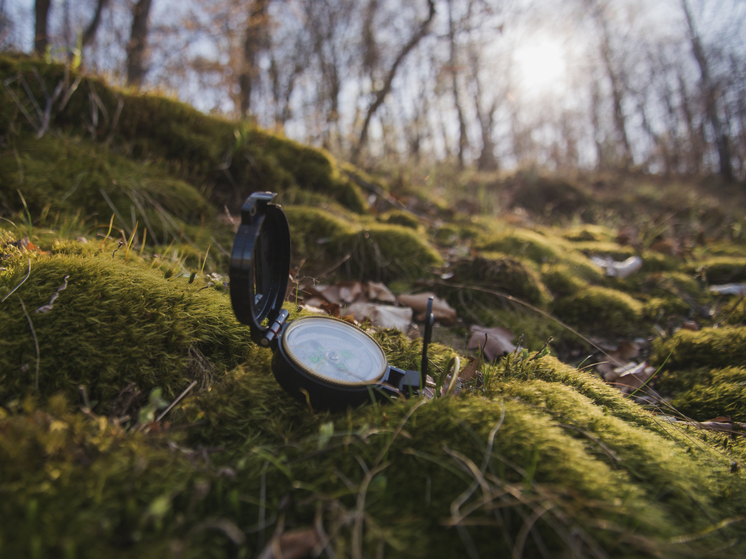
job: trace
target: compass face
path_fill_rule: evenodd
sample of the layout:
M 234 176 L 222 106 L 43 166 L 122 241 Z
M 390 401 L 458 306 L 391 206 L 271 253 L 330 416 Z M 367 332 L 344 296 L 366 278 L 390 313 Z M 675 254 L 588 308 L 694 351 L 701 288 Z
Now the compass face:
M 305 372 L 332 383 L 346 385 L 354 385 L 369 384 L 378 380 L 385 372 L 388 364 L 382 349 L 375 341 L 362 331 L 350 324 L 330 318 L 318 317 L 306 317 L 294 321 L 287 326 L 283 335 L 283 346 L 290 359 Z

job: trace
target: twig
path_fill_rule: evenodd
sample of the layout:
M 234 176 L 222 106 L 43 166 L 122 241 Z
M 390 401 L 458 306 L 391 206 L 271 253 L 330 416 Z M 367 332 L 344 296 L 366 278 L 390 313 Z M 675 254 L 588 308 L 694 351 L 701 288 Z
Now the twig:
M 39 127 L 16 95 L 9 86 L 10 83 L 19 79 L 23 81 L 23 77 L 17 74 L 15 77 L 4 80 L 3 84 L 7 92 L 13 100 L 18 107 L 21 112 L 26 118 L 38 133 Z
M 11 295 L 18 289 L 20 288 L 23 283 L 27 280 L 30 274 L 31 265 L 31 261 L 29 258 L 28 263 L 28 270 L 26 275 L 22 281 L 9 293 L 1 300 L 0 299 L 0 303 L 4 302 Z
M 83 400 L 85 408 L 90 410 L 90 405 L 87 393 L 86 386 L 84 385 L 79 385 L 79 389 L 81 393 Z
M 39 373 L 40 351 L 37 336 L 30 317 L 26 310 L 25 306 L 21 298 L 17 295 L 18 298 L 28 322 L 29 326 L 31 330 L 34 341 L 36 353 L 36 364 L 35 381 L 34 385 L 36 390 L 38 391 L 39 385 Z
M 196 385 L 198 381 L 194 380 L 167 408 L 156 418 L 156 422 L 161 422 L 159 421 L 168 414 L 170 410 L 184 398 Z
M 51 298 L 48 304 L 40 307 L 35 310 L 35 314 L 40 314 L 45 313 L 52 310 L 53 304 L 59 295 L 59 293 L 67 288 L 67 281 L 70 275 L 65 275 L 63 279 L 63 285 L 58 288 Z

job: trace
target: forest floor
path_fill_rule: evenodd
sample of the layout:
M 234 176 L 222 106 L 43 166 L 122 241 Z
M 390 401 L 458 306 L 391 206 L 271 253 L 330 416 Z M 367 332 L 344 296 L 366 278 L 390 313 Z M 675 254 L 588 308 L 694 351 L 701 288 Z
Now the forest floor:
M 446 167 L 373 176 L 318 151 L 243 123 L 211 118 L 173 100 L 114 89 L 99 80 L 26 58 L 0 55 L 0 140 L 0 516 L 0 557 L 489 557 L 742 557 L 746 551 L 746 298 L 746 188 L 741 184 L 613 172 L 559 176 L 528 168 L 510 173 L 456 172 Z M 285 307 L 293 318 L 321 312 L 360 324 L 379 342 L 391 364 L 416 371 L 420 366 L 423 300 L 437 298 L 429 398 L 403 398 L 330 412 L 297 401 L 280 388 L 271 373 L 272 352 L 254 343 L 232 311 L 227 268 L 241 204 L 251 191 L 275 191 L 290 224 L 291 276 Z

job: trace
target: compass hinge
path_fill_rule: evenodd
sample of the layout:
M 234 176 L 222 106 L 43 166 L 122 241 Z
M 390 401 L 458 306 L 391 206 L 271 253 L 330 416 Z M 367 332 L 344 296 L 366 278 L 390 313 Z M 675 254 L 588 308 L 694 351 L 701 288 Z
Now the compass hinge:
M 272 341 L 276 338 L 278 334 L 281 330 L 289 315 L 288 311 L 284 309 L 281 309 L 276 318 L 270 325 L 266 332 L 265 337 L 261 341 L 261 345 L 265 347 L 269 346 Z

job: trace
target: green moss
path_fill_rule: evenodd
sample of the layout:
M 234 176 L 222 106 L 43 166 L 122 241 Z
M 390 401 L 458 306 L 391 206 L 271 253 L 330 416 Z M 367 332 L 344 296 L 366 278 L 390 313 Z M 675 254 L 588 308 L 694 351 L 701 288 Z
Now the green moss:
M 486 251 L 499 251 L 515 257 L 527 258 L 538 263 L 556 260 L 562 250 L 561 242 L 558 247 L 558 239 L 551 239 L 537 232 L 523 229 L 518 229 L 509 233 L 485 239 L 478 243 L 478 249 Z
M 411 213 L 400 210 L 391 210 L 382 214 L 377 219 L 383 223 L 398 225 L 409 228 L 422 233 L 423 227 L 421 221 Z
M 646 319 L 658 323 L 665 323 L 665 319 L 674 316 L 686 317 L 690 312 L 691 308 L 687 303 L 676 297 L 648 297 L 643 304 L 643 314 Z
M 615 232 L 609 228 L 598 225 L 584 224 L 585 225 L 569 228 L 562 233 L 562 237 L 573 242 L 609 242 L 614 240 L 617 236 Z
M 737 364 L 746 363 L 746 328 L 729 326 L 717 328 L 704 328 L 699 331 L 681 330 L 668 339 L 656 339 L 653 345 L 653 351 L 651 358 L 652 364 L 661 364 L 666 360 L 666 369 L 689 369 L 705 367 L 714 368 L 722 368 Z
M 746 299 L 741 298 L 737 300 L 731 300 L 723 304 L 716 316 L 719 320 L 723 320 L 727 324 L 731 325 L 744 326 L 746 322 Z
M 653 251 L 644 251 L 641 256 L 643 263 L 641 270 L 643 272 L 662 272 L 679 270 L 684 267 L 685 263 L 682 259 L 674 256 Z
M 441 256 L 419 235 L 408 227 L 371 223 L 363 224 L 342 219 L 320 209 L 290 206 L 285 208 L 290 224 L 294 262 L 305 262 L 303 270 L 306 275 L 316 275 L 340 268 L 350 276 L 378 280 L 390 280 L 400 278 L 417 279 L 442 262 Z
M 241 125 L 203 114 L 189 106 L 163 97 L 118 91 L 96 78 L 81 75 L 81 81 L 62 110 L 53 107 L 50 124 L 81 135 L 89 135 L 96 140 L 112 141 L 133 158 L 165 160 L 172 172 L 192 183 L 209 186 L 211 201 L 221 209 L 225 203 L 236 210 L 248 192 L 267 189 L 270 184 L 275 192 L 298 187 L 330 196 L 346 207 L 360 213 L 368 206 L 360 189 L 341 173 L 337 163 L 326 153 L 271 134 L 257 128 Z M 36 102 L 45 96 L 34 72 L 38 71 L 45 82 L 46 91 L 52 91 L 60 84 L 70 84 L 79 76 L 58 64 L 48 64 L 2 55 L 0 73 L 3 80 L 23 76 Z M 0 104 L 5 108 L 0 114 L 0 129 L 23 134 L 30 132 L 31 127 L 4 88 L 0 93 Z M 17 78 L 11 85 L 17 97 L 33 112 L 33 102 Z M 93 97 L 96 101 L 97 126 L 90 125 Z
M 131 383 L 130 392 L 142 395 L 159 386 L 167 397 L 174 397 L 193 379 L 208 383 L 215 372 L 234 366 L 248 357 L 252 349 L 246 329 L 235 320 L 227 297 L 213 290 L 201 290 L 202 284 L 189 284 L 187 279 L 177 277 L 167 280 L 160 271 L 136 262 L 133 254 L 129 255 L 130 262 L 125 264 L 123 250 L 113 258 L 109 249 L 95 257 L 58 256 L 32 259 L 30 278 L 0 308 L 0 402 L 18 398 L 37 383 L 41 394 L 50 395 L 62 390 L 71 398 L 79 398 L 79 385 L 86 386 L 91 399 L 99 402 L 98 410 L 109 411 L 122 391 Z M 0 276 L 0 293 L 7 294 L 26 274 L 26 262 L 19 258 L 13 267 Z M 60 292 L 50 311 L 38 315 L 35 310 L 47 304 L 63 283 L 66 275 L 68 288 Z M 38 344 L 38 363 L 34 340 L 21 301 L 32 321 Z
M 572 295 L 585 288 L 588 284 L 580 278 L 565 264 L 550 264 L 542 267 L 541 278 L 543 282 L 551 292 L 557 296 L 565 296 Z
M 514 296 L 534 305 L 544 307 L 551 301 L 552 297 L 535 271 L 529 266 L 520 260 L 506 255 L 492 254 L 492 258 L 486 258 L 478 257 L 470 259 L 463 259 L 453 264 L 454 281 L 463 285 L 481 287 L 485 289 L 496 290 L 504 294 Z M 481 294 L 475 292 L 474 296 L 486 301 L 492 300 L 494 305 L 495 297 L 487 293 Z M 453 304 L 457 304 L 459 295 L 450 293 L 449 298 Z M 469 291 L 468 287 L 459 287 L 457 291 Z M 444 287 L 445 292 L 454 291 Z
M 722 369 L 712 369 L 706 368 L 687 371 L 678 371 L 666 370 L 657 383 L 658 390 L 673 396 L 671 403 L 678 411 L 699 421 L 704 421 L 719 417 L 731 417 L 732 421 L 746 422 L 746 369 L 739 367 L 729 367 Z
M 588 193 L 578 184 L 560 178 L 544 176 L 533 169 L 525 171 L 519 171 L 513 178 L 508 180 L 509 187 L 513 192 L 513 205 L 521 207 L 534 213 L 555 220 L 571 217 L 580 213 L 589 205 L 592 200 Z
M 627 246 L 623 246 L 613 242 L 584 241 L 586 242 L 577 242 L 573 245 L 576 250 L 580 251 L 589 256 L 609 256 L 616 260 L 620 261 L 636 254 L 634 248 Z
M 81 224 L 87 222 L 89 228 L 97 224 L 106 225 L 115 214 L 113 226 L 130 234 L 136 221 L 140 230 L 147 228 L 151 238 L 163 242 L 178 238 L 188 223 L 195 224 L 205 219 L 210 219 L 216 214 L 194 187 L 182 181 L 171 178 L 164 169 L 155 164 L 137 164 L 89 141 L 70 137 L 57 138 L 46 137 L 41 139 L 25 139 L 17 141 L 12 152 L 6 151 L 6 157 L 0 157 L 0 203 L 13 212 L 28 211 L 36 222 L 40 216 L 47 216 L 46 222 L 78 214 Z M 18 194 L 19 189 L 23 194 L 23 200 Z
M 746 281 L 746 258 L 732 257 L 714 257 L 702 261 L 689 267 L 690 272 L 694 273 L 703 272 L 709 284 L 722 284 Z
M 554 313 L 560 318 L 570 324 L 579 327 L 583 331 L 600 331 L 610 333 L 640 333 L 641 323 L 643 312 L 643 304 L 621 291 L 598 286 L 591 286 L 573 295 L 555 300 L 553 308 Z

